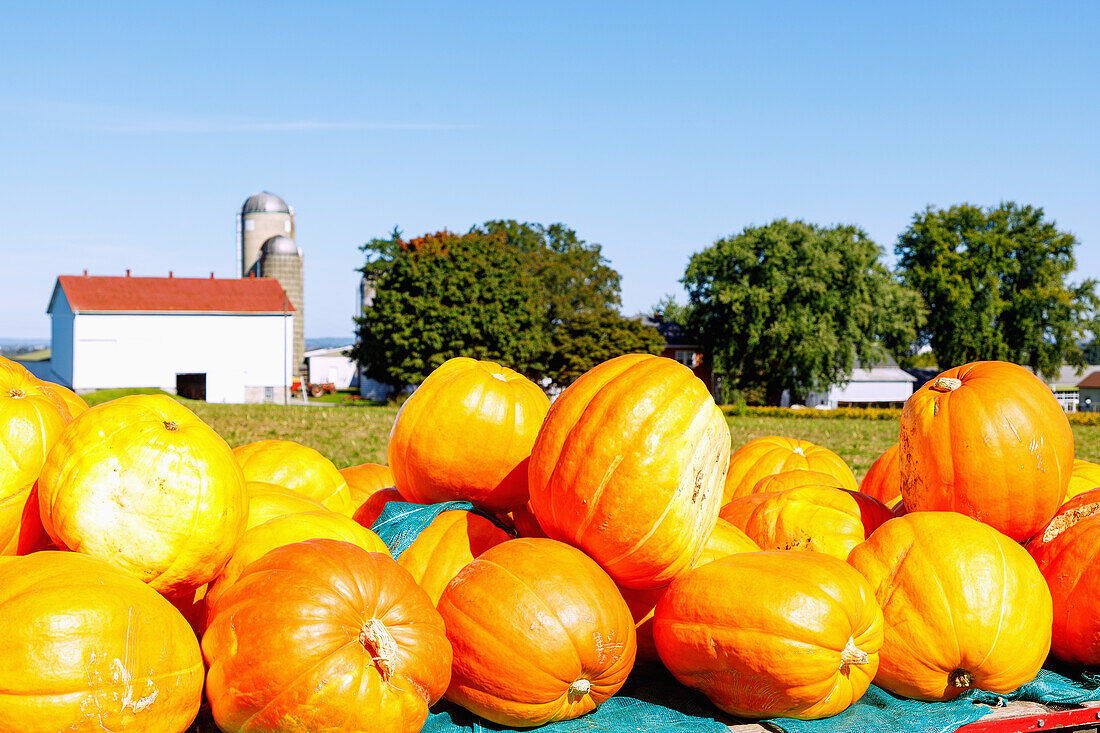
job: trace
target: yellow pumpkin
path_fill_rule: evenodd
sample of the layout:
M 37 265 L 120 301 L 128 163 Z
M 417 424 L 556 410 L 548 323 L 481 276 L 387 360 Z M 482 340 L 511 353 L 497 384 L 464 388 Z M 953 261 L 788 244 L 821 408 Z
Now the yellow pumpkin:
M 292 441 L 278 440 L 262 440 L 235 448 L 233 452 L 242 469 L 246 480 L 270 483 L 285 487 L 321 503 L 327 508 L 350 517 L 356 508 L 354 504 L 346 481 L 332 462 L 316 450 Z
M 230 556 L 246 525 L 247 505 L 243 475 L 226 442 L 189 410 L 168 396 L 136 395 L 120 398 L 87 410 L 65 429 L 48 456 L 39 481 L 39 500 L 43 526 L 58 546 L 99 558 L 130 572 L 164 594 L 183 595 L 215 577 Z

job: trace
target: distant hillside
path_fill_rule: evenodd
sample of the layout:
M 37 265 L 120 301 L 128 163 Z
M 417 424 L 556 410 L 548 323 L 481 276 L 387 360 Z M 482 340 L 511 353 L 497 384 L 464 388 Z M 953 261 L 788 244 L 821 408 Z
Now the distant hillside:
M 39 340 L 38 341 L 23 339 L 10 339 L 0 338 L 0 355 L 9 358 L 25 358 L 32 355 L 42 358 L 49 358 L 48 352 L 50 344 L 49 339 Z M 47 352 L 45 356 L 34 353 L 43 351 Z

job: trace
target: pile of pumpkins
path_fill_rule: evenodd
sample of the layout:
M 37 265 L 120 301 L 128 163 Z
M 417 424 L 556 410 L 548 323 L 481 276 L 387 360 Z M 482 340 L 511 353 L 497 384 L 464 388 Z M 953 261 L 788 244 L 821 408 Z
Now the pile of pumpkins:
M 872 681 L 901 697 L 946 701 L 973 687 L 1006 694 L 1033 678 L 1050 653 L 1072 666 L 1100 665 L 1100 488 L 1100 467 L 1075 460 L 1069 423 L 1050 391 L 1022 366 L 981 361 L 949 370 L 914 393 L 902 414 L 898 443 L 878 460 L 860 484 L 836 453 L 804 441 L 772 436 L 754 440 L 733 453 L 724 415 L 689 368 L 659 356 L 627 355 L 599 364 L 550 403 L 538 385 L 499 364 L 457 357 L 438 367 L 404 404 L 389 435 L 388 467 L 369 464 L 339 470 L 318 452 L 290 441 L 266 440 L 233 449 L 185 407 L 164 396 L 128 396 L 88 409 L 76 395 L 0 358 L 0 625 L 8 636 L 0 647 L 0 730 L 185 731 L 205 698 L 221 731 L 418 731 L 441 697 L 501 725 L 523 728 L 584 715 L 619 691 L 638 661 L 654 661 L 734 716 L 820 718 L 836 714 L 860 698 Z M 431 504 L 468 500 L 480 511 L 442 511 L 396 560 L 371 528 L 389 501 Z

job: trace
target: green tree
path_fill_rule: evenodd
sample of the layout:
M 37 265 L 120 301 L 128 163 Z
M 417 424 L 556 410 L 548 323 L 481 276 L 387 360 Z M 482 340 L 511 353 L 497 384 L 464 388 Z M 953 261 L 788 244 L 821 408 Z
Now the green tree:
M 357 320 L 358 338 L 352 356 L 362 364 L 368 377 L 398 388 L 419 382 L 447 359 L 456 356 L 489 359 L 528 374 L 540 374 L 550 342 L 538 303 L 543 289 L 529 271 L 521 252 L 505 244 L 503 236 L 475 230 L 462 236 L 444 231 L 405 241 L 396 229 L 389 239 L 375 239 L 360 248 L 367 253 L 367 262 L 360 270 L 375 287 L 373 303 Z
M 509 220 L 494 220 L 474 229 L 486 234 L 503 237 L 505 243 L 521 253 L 531 276 L 539 283 L 541 294 L 539 299 L 545 332 L 549 338 L 548 350 L 541 360 L 543 368 L 540 374 L 560 386 L 566 386 L 596 364 L 624 353 L 660 353 L 665 343 L 656 330 L 620 315 L 620 276 L 602 255 L 601 246 L 581 240 L 571 228 L 559 223 L 546 226 Z
M 784 390 L 790 390 L 795 400 L 802 400 L 808 391 L 847 381 L 857 359 L 870 364 L 887 351 L 894 353 L 907 349 L 915 337 L 914 325 L 921 320 L 921 306 L 915 294 L 899 285 L 880 261 L 882 250 L 859 228 L 852 226 L 825 227 L 782 219 L 761 227 L 749 227 L 692 256 L 682 280 L 690 295 L 690 327 L 715 359 L 716 371 L 725 375 L 729 385 L 743 394 L 762 391 L 768 404 L 778 404 Z
M 678 324 L 686 328 L 691 320 L 691 303 L 685 304 L 680 304 L 674 295 L 666 293 L 650 310 L 650 317 L 657 318 L 669 322 Z
M 944 210 L 929 209 L 915 215 L 908 229 L 900 235 L 896 247 L 899 274 L 903 282 L 921 294 L 931 310 L 919 337 L 932 346 L 943 369 L 975 360 L 996 359 L 1024 364 L 1051 375 L 1064 363 L 1080 366 L 1084 363 L 1080 342 L 1094 327 L 1098 300 L 1093 279 L 1074 286 L 1066 281 L 1075 266 L 1074 249 L 1078 242 L 1072 234 L 1059 231 L 1053 222 L 1045 220 L 1042 209 L 1008 202 L 986 210 L 967 204 Z

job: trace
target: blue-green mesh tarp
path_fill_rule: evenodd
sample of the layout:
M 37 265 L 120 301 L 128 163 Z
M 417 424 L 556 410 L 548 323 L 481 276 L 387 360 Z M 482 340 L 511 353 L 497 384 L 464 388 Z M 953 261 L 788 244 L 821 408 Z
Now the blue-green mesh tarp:
M 1011 695 L 1002 696 L 975 690 L 947 703 L 927 703 L 900 698 L 872 685 L 862 699 L 837 716 L 819 721 L 776 719 L 766 721 L 770 727 L 792 733 L 866 733 L 870 731 L 891 731 L 895 733 L 948 733 L 987 714 L 992 706 L 1001 706 L 1011 699 L 1052 704 L 1075 704 L 1100 699 L 1100 679 L 1085 676 L 1079 683 L 1050 670 L 1042 670 L 1034 680 Z M 680 685 L 659 664 L 638 668 L 619 694 L 593 712 L 575 720 L 549 724 L 536 730 L 556 733 L 727 733 L 729 725 L 743 723 L 720 712 L 702 695 Z M 372 527 L 396 559 L 440 512 L 458 509 L 476 512 L 497 522 L 496 518 L 463 501 L 424 506 L 390 501 Z M 435 706 L 423 730 L 427 733 L 474 733 L 514 730 L 487 722 L 443 700 Z

